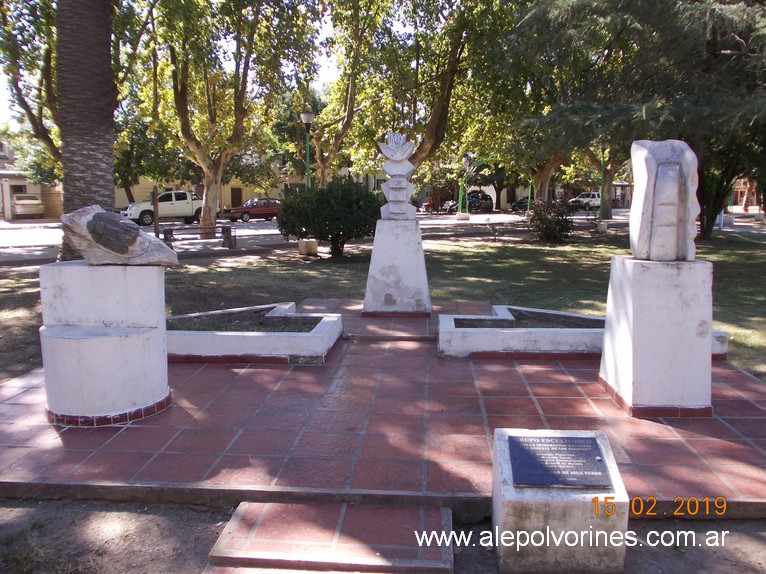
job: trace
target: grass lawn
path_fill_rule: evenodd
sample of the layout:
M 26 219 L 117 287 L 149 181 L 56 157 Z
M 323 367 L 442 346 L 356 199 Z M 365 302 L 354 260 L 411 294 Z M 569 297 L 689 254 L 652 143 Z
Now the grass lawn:
M 493 303 L 600 314 L 605 311 L 611 255 L 629 254 L 627 230 L 615 230 L 604 236 L 578 234 L 566 245 L 542 245 L 528 241 L 524 236 L 510 235 L 493 242 L 489 237 L 450 237 L 424 241 L 432 300 L 485 300 Z M 269 259 L 247 256 L 214 260 L 192 260 L 166 273 L 166 301 L 169 314 L 173 315 L 286 301 L 299 302 L 306 298 L 363 298 L 369 261 L 370 243 L 347 247 L 348 255 L 341 263 L 323 259 L 306 262 L 294 255 L 275 252 Z M 728 232 L 698 246 L 698 257 L 714 262 L 714 326 L 729 330 L 731 337 L 729 360 L 766 380 L 766 290 L 763 285 L 766 266 L 766 235 Z M 40 323 L 37 269 L 24 269 L 0 269 L 0 295 L 4 302 L 0 315 L 4 328 L 0 334 L 0 382 L 40 365 L 38 330 Z

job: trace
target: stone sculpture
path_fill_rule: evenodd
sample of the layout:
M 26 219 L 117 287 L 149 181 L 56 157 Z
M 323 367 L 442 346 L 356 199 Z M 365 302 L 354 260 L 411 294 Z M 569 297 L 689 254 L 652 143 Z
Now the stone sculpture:
M 631 150 L 635 188 L 630 217 L 630 239 L 632 256 L 617 255 L 612 258 L 608 291 L 603 348 L 599 373 L 600 380 L 610 387 L 609 393 L 622 408 L 632 416 L 643 417 L 666 416 L 711 416 L 712 283 L 712 264 L 695 258 L 696 218 L 700 211 L 696 196 L 698 179 L 696 157 L 687 144 L 677 140 L 662 141 L 635 141 Z
M 383 314 L 430 317 L 432 311 L 421 234 L 416 215 L 417 210 L 409 201 L 415 186 L 408 180 L 416 168 L 408 160 L 414 151 L 415 143 L 406 141 L 405 135 L 389 133 L 385 142 L 378 144 L 386 160 L 382 168 L 391 178 L 381 186 L 388 202 L 381 209 L 382 218 L 377 222 L 362 314 L 369 316 L 379 316 Z
M 387 182 L 383 183 L 382 188 L 388 203 L 381 208 L 381 215 L 383 219 L 394 219 L 398 220 L 415 219 L 417 209 L 408 202 L 414 189 L 414 185 L 407 178 L 414 172 L 415 168 L 408 160 L 415 148 L 414 142 L 407 142 L 405 136 L 401 134 L 388 133 L 386 142 L 379 143 L 379 148 L 387 160 L 383 165 L 383 169 L 390 178 Z
M 678 140 L 656 141 L 634 141 L 631 151 L 635 187 L 630 215 L 630 241 L 632 254 L 636 259 L 656 261 L 694 261 L 695 255 L 696 219 L 700 212 L 696 193 L 698 181 L 696 156 L 686 143 Z
M 156 265 L 169 266 L 178 264 L 177 254 L 161 240 L 140 230 L 136 224 L 115 213 L 107 212 L 97 205 L 91 205 L 61 216 L 66 241 L 83 256 L 90 265 Z

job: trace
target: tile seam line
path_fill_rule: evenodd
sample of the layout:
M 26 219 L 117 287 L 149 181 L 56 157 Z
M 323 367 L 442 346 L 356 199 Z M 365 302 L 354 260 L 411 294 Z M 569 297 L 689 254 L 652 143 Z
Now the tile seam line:
M 523 370 L 519 367 L 519 363 L 517 359 L 513 359 L 514 366 L 526 388 L 528 394 L 535 406 L 538 414 L 546 430 L 552 430 L 550 424 L 537 399 L 533 392 L 529 382 Z
M 230 449 L 238 438 L 244 433 L 244 428 L 241 424 L 238 430 L 226 446 L 211 464 L 200 480 L 207 481 L 214 470 L 227 454 Z M 223 387 L 201 410 L 207 409 L 215 401 L 224 394 L 229 387 L 242 376 L 242 373 L 247 371 L 253 367 L 254 363 L 247 363 L 244 369 L 240 370 L 232 380 L 225 384 Z M 260 405 L 251 413 L 251 417 L 257 414 L 273 393 L 277 391 L 284 381 L 294 368 L 294 365 L 290 365 L 286 370 L 275 387 L 268 394 Z M 195 416 L 183 430 L 188 430 L 190 426 L 196 419 Z M 209 365 L 206 362 L 203 367 Z M 163 452 L 164 448 L 158 452 Z
M 477 380 L 476 371 L 476 366 L 474 360 L 469 358 L 469 366 L 471 371 L 472 381 L 477 394 L 477 398 L 481 412 L 485 438 L 491 461 L 493 452 L 493 443 L 494 437 L 489 422 L 483 395 L 479 384 Z M 528 392 L 531 390 L 527 387 Z
M 583 390 L 567 368 L 562 364 L 560 360 L 557 360 L 557 362 L 562 371 L 570 378 L 570 382 L 574 384 L 584 399 L 585 398 L 587 400 L 589 405 L 593 410 L 599 418 L 607 418 L 607 415 L 603 413 L 603 412 L 587 393 Z M 614 400 L 610 399 L 615 405 Z
M 357 442 L 351 457 L 351 462 L 345 484 L 347 489 L 351 489 L 358 464 L 361 458 L 361 453 L 368 434 L 369 424 L 380 389 L 383 368 L 382 363 L 377 368 L 376 380 L 375 385 L 375 389 L 366 410 L 363 424 L 358 434 Z M 386 355 L 388 352 L 388 345 L 386 349 Z
M 674 427 L 667 423 L 667 417 L 661 417 L 660 419 L 666 427 L 670 428 L 678 437 L 687 448 L 692 450 L 697 456 L 703 460 L 703 462 L 716 477 L 725 485 L 729 488 L 741 498 L 743 497 L 742 492 L 737 488 L 722 474 L 717 470 L 716 466 L 711 463 L 708 459 L 699 452 L 689 443 L 685 437 L 681 436 Z
M 313 416 L 319 408 L 319 400 L 310 410 L 310 413 L 301 426 L 292 444 L 285 455 L 281 465 L 269 485 L 276 487 L 279 480 L 283 474 L 290 460 L 292 459 L 299 442 L 306 430 Z M 295 369 L 295 365 L 291 365 L 275 387 L 267 396 L 263 402 L 253 414 L 257 415 L 268 401 L 272 394 L 277 391 L 289 374 Z M 348 351 L 348 347 L 342 349 L 342 356 L 331 370 L 329 377 L 327 379 L 327 385 L 324 390 L 323 395 L 327 392 L 327 387 L 334 378 L 334 376 L 341 367 L 342 363 L 342 357 L 346 356 Z

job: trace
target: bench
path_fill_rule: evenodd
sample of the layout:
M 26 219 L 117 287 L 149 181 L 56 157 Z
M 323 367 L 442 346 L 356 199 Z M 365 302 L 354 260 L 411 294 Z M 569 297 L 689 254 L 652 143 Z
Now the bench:
M 204 227 L 198 226 L 181 226 L 163 229 L 163 240 L 172 250 L 174 241 L 180 241 L 194 239 L 200 239 L 202 235 L 212 232 L 214 236 L 222 239 L 222 246 L 231 249 L 235 248 L 237 243 L 236 238 L 236 229 L 228 225 Z

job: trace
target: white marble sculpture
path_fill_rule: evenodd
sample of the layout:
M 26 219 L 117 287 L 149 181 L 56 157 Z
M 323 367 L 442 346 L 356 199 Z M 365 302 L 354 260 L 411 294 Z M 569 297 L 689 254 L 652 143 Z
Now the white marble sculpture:
M 83 256 L 90 265 L 156 265 L 169 266 L 178 264 L 177 254 L 161 240 L 140 230 L 136 224 L 118 214 L 104 211 L 99 205 L 90 205 L 61 216 L 66 241 Z
M 432 311 L 421 234 L 416 215 L 416 208 L 408 202 L 415 186 L 407 179 L 416 169 L 408 160 L 415 148 L 415 143 L 407 142 L 404 135 L 389 133 L 385 143 L 378 144 L 386 160 L 382 168 L 391 178 L 381 186 L 388 202 L 381 209 L 382 218 L 377 222 L 363 308 L 363 313 L 372 315 L 385 314 L 415 314 L 419 316 L 430 316 Z
M 387 159 L 382 168 L 390 178 L 387 182 L 383 183 L 382 188 L 388 203 L 381 208 L 382 219 L 395 219 L 400 220 L 415 219 L 417 209 L 408 202 L 414 189 L 414 185 L 407 178 L 413 173 L 415 168 L 408 160 L 415 148 L 414 142 L 407 142 L 405 136 L 401 134 L 388 133 L 386 142 L 379 143 L 380 150 Z
M 698 181 L 696 156 L 685 142 L 677 140 L 655 141 L 642 140 L 633 143 L 631 153 L 635 188 L 630 215 L 630 241 L 632 253 L 636 259 L 656 261 L 694 261 L 695 255 L 696 219 L 700 212 L 696 193 Z

